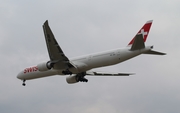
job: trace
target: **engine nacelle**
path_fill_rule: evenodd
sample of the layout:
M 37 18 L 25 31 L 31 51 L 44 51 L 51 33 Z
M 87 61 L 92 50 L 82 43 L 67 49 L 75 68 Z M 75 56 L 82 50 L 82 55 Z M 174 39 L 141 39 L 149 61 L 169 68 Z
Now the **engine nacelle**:
M 37 65 L 39 71 L 45 71 L 49 70 L 53 67 L 50 62 L 43 62 L 45 63 L 41 63 Z
M 77 76 L 76 75 L 72 75 L 67 77 L 66 76 L 66 80 L 68 84 L 71 84 L 79 82 L 77 79 Z

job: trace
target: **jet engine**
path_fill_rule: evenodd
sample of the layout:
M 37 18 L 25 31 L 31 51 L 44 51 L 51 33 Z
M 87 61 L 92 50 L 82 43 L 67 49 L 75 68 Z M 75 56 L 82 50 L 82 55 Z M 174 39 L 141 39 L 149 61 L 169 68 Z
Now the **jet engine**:
M 88 81 L 85 77 L 84 79 L 85 73 L 83 72 L 81 73 L 76 74 L 78 75 L 71 75 L 67 77 L 66 78 L 67 83 L 71 84 L 79 82 L 88 82 Z
M 37 65 L 39 71 L 45 71 L 50 70 L 53 66 L 51 62 L 49 61 L 47 62 L 41 63 Z
M 67 77 L 66 76 L 66 80 L 68 84 L 71 84 L 79 82 L 76 75 L 72 75 Z

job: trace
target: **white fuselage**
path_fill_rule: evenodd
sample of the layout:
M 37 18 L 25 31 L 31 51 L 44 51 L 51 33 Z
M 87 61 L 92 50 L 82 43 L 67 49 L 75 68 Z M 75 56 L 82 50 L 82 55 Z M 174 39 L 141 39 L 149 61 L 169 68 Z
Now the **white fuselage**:
M 81 72 L 85 72 L 91 69 L 101 67 L 108 66 L 120 63 L 134 57 L 139 55 L 145 52 L 147 52 L 151 50 L 151 46 L 148 46 L 144 48 L 139 50 L 132 51 L 131 52 L 130 47 L 128 47 L 121 49 L 117 49 L 93 54 L 80 57 L 76 58 L 70 59 L 70 62 L 77 68 L 70 68 L 69 70 L 74 74 L 80 73 Z M 23 70 L 23 71 L 19 73 L 17 77 L 20 79 L 24 80 L 28 80 L 38 78 L 50 76 L 55 75 L 65 75 L 61 73 L 64 70 L 58 70 L 52 69 L 45 71 L 39 71 L 37 67 L 35 66 L 33 67 L 27 68 Z
M 70 59 L 66 56 L 56 40 L 50 27 L 47 19 L 43 25 L 43 29 L 46 43 L 48 52 L 49 54 L 50 61 L 46 62 L 40 63 L 38 65 L 27 68 L 26 68 L 17 75 L 17 78 L 23 80 L 23 84 L 21 85 L 25 86 L 25 81 L 28 80 L 33 79 L 50 76 L 57 75 L 71 75 L 66 77 L 66 79 L 67 83 L 71 84 L 79 82 L 88 82 L 88 81 L 85 77 L 86 75 L 99 76 L 126 76 L 133 75 L 130 73 L 120 73 L 96 72 L 91 70 L 91 69 L 96 68 L 113 65 L 117 64 L 137 56 L 141 54 L 166 55 L 164 53 L 152 50 L 153 46 L 145 46 L 145 42 L 149 33 L 152 24 L 152 20 L 146 22 L 133 38 L 131 40 L 128 44 L 128 46 L 122 49 L 116 49 L 97 53 L 83 56 L 75 58 Z

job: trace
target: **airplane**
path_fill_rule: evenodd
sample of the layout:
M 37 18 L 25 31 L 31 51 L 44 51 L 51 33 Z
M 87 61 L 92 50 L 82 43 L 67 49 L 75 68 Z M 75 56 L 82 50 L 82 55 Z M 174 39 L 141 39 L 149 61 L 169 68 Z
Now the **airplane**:
M 88 82 L 88 79 L 85 78 L 86 75 L 93 76 L 128 76 L 134 74 L 132 73 L 116 73 L 100 72 L 96 72 L 91 69 L 107 66 L 114 65 L 120 63 L 137 56 L 143 54 L 162 55 L 166 55 L 166 53 L 164 53 L 152 50 L 154 46 L 145 46 L 145 43 L 149 33 L 153 20 L 148 20 L 129 43 L 126 47 L 97 53 L 92 54 L 78 57 L 77 58 L 69 59 L 64 53 L 56 40 L 50 27 L 49 26 L 48 21 L 47 19 L 43 25 L 43 29 L 45 38 L 50 60 L 46 62 L 41 63 L 35 66 L 33 66 L 26 68 L 17 75 L 17 78 L 23 81 L 23 86 L 26 86 L 25 81 L 28 80 L 45 77 L 56 75 L 68 75 L 66 78 L 67 83 L 71 84 L 79 82 Z

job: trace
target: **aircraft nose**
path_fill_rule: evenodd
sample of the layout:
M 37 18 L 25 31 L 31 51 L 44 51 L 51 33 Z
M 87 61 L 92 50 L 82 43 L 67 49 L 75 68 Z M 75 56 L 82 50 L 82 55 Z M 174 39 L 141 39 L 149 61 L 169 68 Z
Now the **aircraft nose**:
M 23 80 L 23 73 L 21 71 L 17 76 L 17 78 Z

